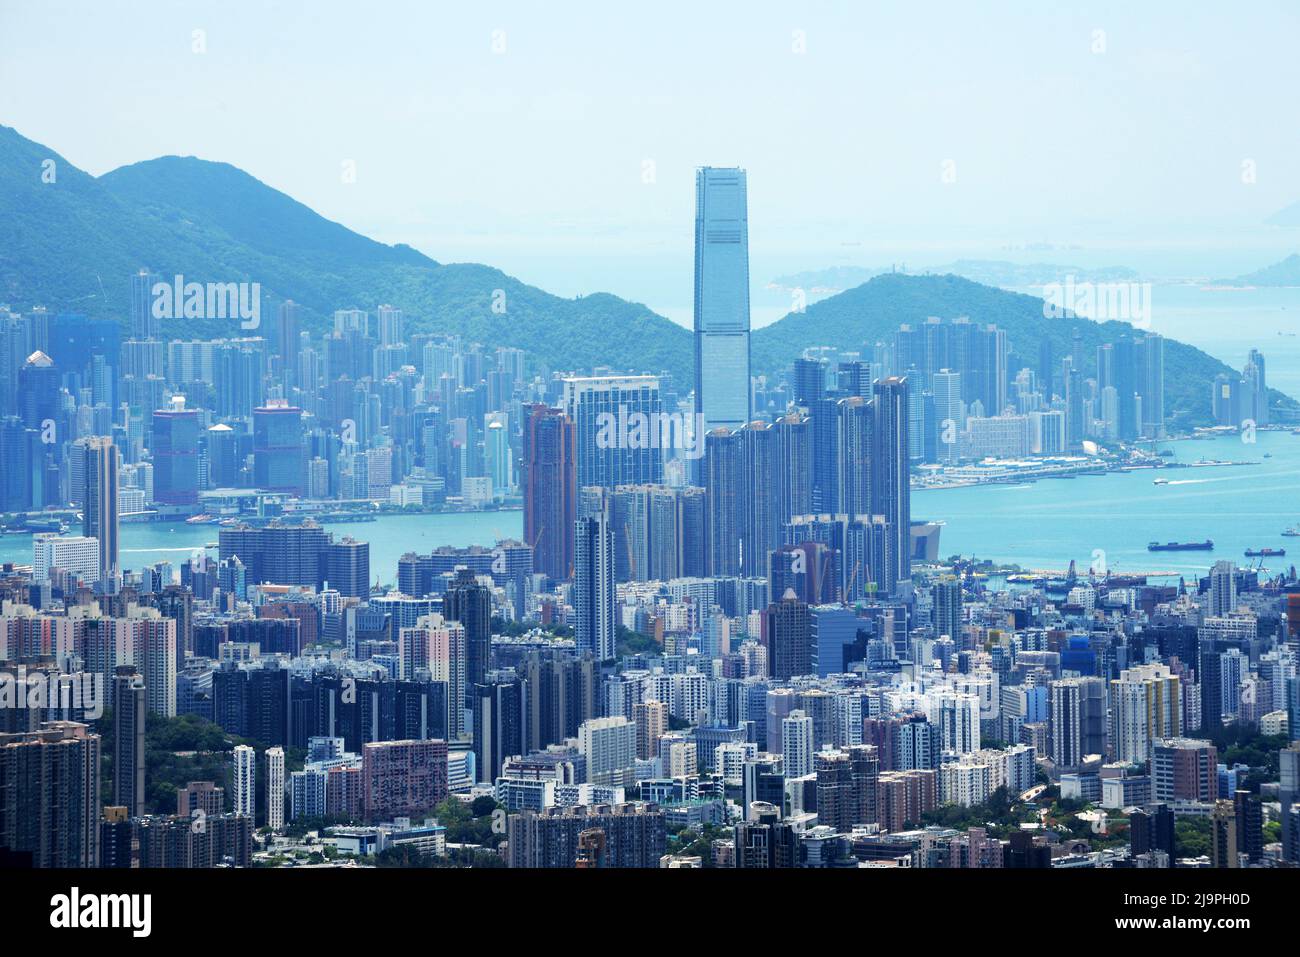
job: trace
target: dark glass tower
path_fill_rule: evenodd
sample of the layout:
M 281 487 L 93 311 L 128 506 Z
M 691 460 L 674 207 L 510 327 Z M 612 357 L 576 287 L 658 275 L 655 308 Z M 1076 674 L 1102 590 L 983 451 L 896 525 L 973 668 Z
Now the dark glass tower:
M 254 483 L 257 488 L 269 491 L 285 492 L 300 497 L 306 494 L 306 462 L 301 409 L 282 402 L 255 409 L 253 414 L 254 456 Z
M 113 805 L 127 808 L 127 816 L 134 817 L 144 813 L 145 785 L 145 731 L 147 696 L 143 677 L 138 674 L 133 666 L 118 666 L 113 679 L 113 740 L 114 744 L 112 789 Z
M 198 502 L 199 474 L 198 440 L 200 427 L 196 410 L 176 409 L 153 412 L 153 436 L 154 500 L 160 504 L 182 506 L 194 505 Z
M 491 638 L 491 590 L 479 583 L 474 572 L 468 568 L 458 568 L 452 587 L 448 589 L 444 602 L 445 618 L 458 622 L 464 627 L 466 639 L 466 687 L 471 690 L 474 685 L 484 683 L 490 666 Z
M 573 422 L 560 410 L 536 404 L 529 409 L 523 432 L 524 537 L 527 544 L 533 547 L 535 568 L 556 581 L 571 578 L 573 565 L 573 541 L 570 531 L 576 518 L 576 478 Z
M 590 515 L 575 521 L 575 563 L 573 593 L 576 644 L 579 653 L 589 653 L 602 662 L 615 656 L 616 643 L 614 544 L 607 511 L 598 508 Z
M 911 546 L 910 541 L 910 473 L 908 461 L 908 382 L 906 378 L 890 377 L 876 382 L 873 387 L 875 412 L 874 432 L 873 500 L 873 512 L 884 516 L 894 538 L 894 552 L 897 565 L 897 577 L 900 582 L 910 579 Z

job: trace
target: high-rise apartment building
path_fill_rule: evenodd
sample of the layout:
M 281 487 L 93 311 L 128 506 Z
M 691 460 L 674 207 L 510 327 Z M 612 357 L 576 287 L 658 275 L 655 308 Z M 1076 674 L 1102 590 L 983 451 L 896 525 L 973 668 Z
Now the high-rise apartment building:
M 286 777 L 285 754 L 283 747 L 270 747 L 265 751 L 267 770 L 267 826 L 275 832 L 283 828 L 285 820 L 284 810 Z
M 129 818 L 144 814 L 145 785 L 145 727 L 147 708 L 145 681 L 132 665 L 118 666 L 114 675 L 113 710 L 113 760 L 112 801 L 115 806 L 126 807 Z
M 575 642 L 580 653 L 589 653 L 601 661 L 614 657 L 616 649 L 615 584 L 614 538 L 607 512 L 602 509 L 590 516 L 578 519 L 575 523 L 574 569 L 573 598 Z
M 85 536 L 95 538 L 99 544 L 100 583 L 109 586 L 120 577 L 119 556 L 119 454 L 110 436 L 91 436 L 85 442 L 85 466 L 86 490 L 83 509 Z
M 524 423 L 522 480 L 524 496 L 524 541 L 534 548 L 536 570 L 555 580 L 568 580 L 573 574 L 573 541 L 571 530 L 576 519 L 576 457 L 574 423 L 562 411 L 542 405 L 529 406 Z
M 1182 732 L 1182 704 L 1180 679 L 1163 664 L 1147 664 L 1124 670 L 1118 679 L 1111 680 L 1111 743 L 1115 760 L 1143 764 L 1151 759 L 1155 742 L 1162 738 L 1177 738 Z
M 45 723 L 36 731 L 0 734 L 0 796 L 4 810 L 0 815 L 0 850 L 10 852 L 40 868 L 90 868 L 99 867 L 101 740 L 85 724 L 58 721 Z
M 256 752 L 250 745 L 239 745 L 234 748 L 232 757 L 233 763 L 232 786 L 233 808 L 235 814 L 253 818 L 255 810 Z

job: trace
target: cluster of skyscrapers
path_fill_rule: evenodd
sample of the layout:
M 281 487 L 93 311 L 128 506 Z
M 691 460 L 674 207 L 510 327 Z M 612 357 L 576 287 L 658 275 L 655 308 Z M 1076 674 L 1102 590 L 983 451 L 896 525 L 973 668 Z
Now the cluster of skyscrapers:
M 812 347 L 772 384 L 751 369 L 746 173 L 706 167 L 696 176 L 695 383 L 681 396 L 666 372 L 529 368 L 522 352 L 409 331 L 399 308 L 340 309 L 322 336 L 305 331 L 299 306 L 282 302 L 272 335 L 165 341 L 149 306 L 150 273 L 133 277 L 130 338 L 76 316 L 0 313 L 0 507 L 35 535 L 32 565 L 0 568 L 0 855 L 21 866 L 198 867 L 268 863 L 305 851 L 297 833 L 309 828 L 338 855 L 366 859 L 400 846 L 422 856 L 447 854 L 447 800 L 490 809 L 492 837 L 457 850 L 512 867 L 1051 867 L 1286 866 L 1300 863 L 1300 581 L 1218 563 L 1203 580 L 1174 585 L 1087 575 L 1019 587 L 938 557 L 938 527 L 911 518 L 911 471 L 921 463 L 1078 449 L 1088 437 L 1124 442 L 1164 432 L 1162 339 L 1137 335 L 1100 346 L 1095 378 L 1082 379 L 1082 344 L 1014 374 L 1005 331 L 960 319 L 909 323 L 865 357 Z M 515 504 L 523 505 L 523 539 L 407 551 L 393 568 L 371 568 L 368 544 L 323 525 L 376 512 Z M 216 554 L 125 568 L 119 537 L 126 522 L 171 519 L 217 524 Z M 146 781 L 159 729 L 181 715 L 222 732 L 221 770 Z M 1219 759 L 1231 737 L 1277 754 L 1279 771 Z M 1126 821 L 1126 848 L 1049 822 L 1073 814 L 1095 834 Z M 1176 818 L 1207 832 L 1207 855 L 1174 839 Z M 967 809 L 974 826 L 945 826 L 952 807 Z

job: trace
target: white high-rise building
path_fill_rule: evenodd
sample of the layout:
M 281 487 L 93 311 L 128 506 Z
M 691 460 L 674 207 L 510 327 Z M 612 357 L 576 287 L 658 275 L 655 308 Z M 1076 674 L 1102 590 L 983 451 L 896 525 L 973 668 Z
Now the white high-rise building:
M 938 434 L 937 455 L 940 462 L 953 463 L 961 457 L 960 437 L 965 427 L 965 407 L 962 397 L 961 373 L 944 369 L 934 373 L 932 377 L 932 388 L 934 403 L 934 421 Z
M 378 329 L 381 348 L 382 347 L 404 344 L 403 314 L 401 310 L 386 304 L 382 304 L 377 307 Z
M 1223 617 L 1236 610 L 1237 598 L 1235 576 L 1237 570 L 1235 564 L 1229 561 L 1216 561 L 1210 572 L 1209 601 L 1205 617 Z
M 233 791 L 234 813 L 251 818 L 254 816 L 255 800 L 255 784 L 256 752 L 251 746 L 239 745 L 234 748 L 233 757 L 234 770 L 233 779 Z
M 926 709 L 929 722 L 939 727 L 941 750 L 965 754 L 980 750 L 980 701 L 978 695 L 958 692 L 947 689 L 941 689 L 929 695 Z
M 266 749 L 267 769 L 267 824 L 274 831 L 280 831 L 284 825 L 285 771 L 285 752 L 280 746 Z
M 812 773 L 814 765 L 814 723 L 812 717 L 800 710 L 795 710 L 782 720 L 781 728 L 783 757 L 787 778 L 802 777 Z
M 1180 737 L 1182 730 L 1182 710 L 1180 680 L 1166 665 L 1152 663 L 1124 670 L 1119 678 L 1111 681 L 1111 744 L 1115 760 L 1132 763 L 1144 763 L 1150 760 L 1155 739 Z
M 636 723 L 622 716 L 589 719 L 579 726 L 579 752 L 586 756 L 589 783 L 617 786 L 630 786 L 633 782 L 636 760 Z
M 666 756 L 661 753 L 666 775 L 673 778 L 686 777 L 697 774 L 697 754 L 695 742 L 691 741 L 676 741 L 668 745 Z
M 49 582 L 51 571 L 56 569 L 75 574 L 87 583 L 92 584 L 98 582 L 100 572 L 99 557 L 99 543 L 96 538 L 85 536 L 62 536 L 51 533 L 42 533 L 33 538 L 33 581 L 37 583 Z

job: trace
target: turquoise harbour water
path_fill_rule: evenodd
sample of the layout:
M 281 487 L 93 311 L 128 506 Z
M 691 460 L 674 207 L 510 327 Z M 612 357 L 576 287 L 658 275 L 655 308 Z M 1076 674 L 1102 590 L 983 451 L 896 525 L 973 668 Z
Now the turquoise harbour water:
M 522 534 L 522 510 L 381 516 L 372 522 L 325 524 L 325 529 L 337 538 L 348 536 L 370 543 L 371 578 L 388 584 L 396 581 L 397 563 L 401 555 L 411 551 L 426 553 L 441 545 L 462 546 L 477 544 L 490 546 L 502 538 L 520 538 Z M 183 523 L 128 523 L 121 525 L 121 563 L 127 569 L 138 569 L 163 561 L 171 562 L 177 568 L 192 555 L 218 539 L 219 527 L 214 525 L 189 526 Z M 0 538 L 0 560 L 30 564 L 32 560 L 32 535 L 7 534 Z
M 994 485 L 913 492 L 913 518 L 945 522 L 940 544 L 941 555 L 960 554 L 1019 564 L 1027 568 L 1064 570 L 1074 558 L 1082 571 L 1094 562 L 1094 550 L 1104 550 L 1107 567 L 1116 573 L 1165 571 L 1189 575 L 1203 574 L 1216 559 L 1229 559 L 1246 566 L 1246 548 L 1290 548 L 1287 557 L 1266 559 L 1264 566 L 1275 573 L 1300 560 L 1300 540 L 1280 536 L 1282 529 L 1300 522 L 1300 435 L 1260 431 L 1253 445 L 1231 436 L 1163 443 L 1182 462 L 1204 459 L 1256 462 L 1240 466 L 1135 471 L 1019 485 Z M 522 535 L 522 511 L 385 516 L 373 522 L 326 525 L 335 536 L 350 535 L 371 544 L 371 577 L 386 583 L 395 581 L 398 558 L 407 551 L 426 553 L 440 545 L 492 545 L 497 539 Z M 123 565 L 132 569 L 167 560 L 177 566 L 196 550 L 217 539 L 218 527 L 169 524 L 124 524 L 121 529 Z M 31 535 L 0 536 L 0 561 L 32 562 Z M 1199 541 L 1208 538 L 1216 542 L 1214 551 L 1148 553 L 1148 541 Z M 1169 485 L 1153 485 L 1156 477 L 1169 479 Z
M 957 553 L 1019 564 L 1027 568 L 1064 570 L 1073 558 L 1082 572 L 1094 562 L 1094 550 L 1104 551 L 1107 568 L 1116 573 L 1167 571 L 1185 575 L 1204 574 L 1215 560 L 1227 559 L 1246 566 L 1246 548 L 1288 548 L 1287 557 L 1264 559 L 1265 567 L 1275 573 L 1300 561 L 1300 539 L 1280 535 L 1287 526 L 1300 525 L 1300 437 L 1286 432 L 1259 432 L 1255 444 L 1245 444 L 1238 435 L 1163 443 L 1159 446 L 1174 451 L 1174 461 L 1221 460 L 1259 463 L 1252 465 L 1134 471 L 1026 484 L 916 491 L 912 497 L 912 518 L 945 522 L 939 546 L 943 557 Z M 1148 552 L 1149 541 L 1199 541 L 1214 540 L 1214 551 Z M 1169 485 L 1153 485 L 1155 478 L 1169 479 Z

